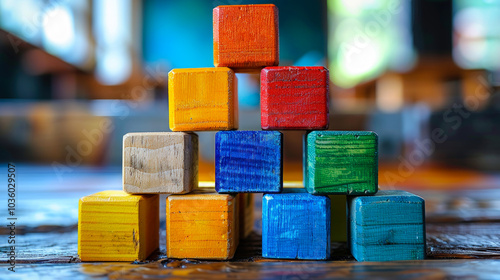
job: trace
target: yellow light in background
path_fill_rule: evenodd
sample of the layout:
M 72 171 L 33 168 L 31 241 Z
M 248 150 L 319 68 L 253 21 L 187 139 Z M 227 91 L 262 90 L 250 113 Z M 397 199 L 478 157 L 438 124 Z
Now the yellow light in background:
M 342 13 L 351 15 L 353 16 L 362 14 L 363 10 L 377 8 L 379 8 L 382 3 L 382 1 L 378 0 L 329 0 L 329 5 L 331 4 L 335 5 L 336 3 L 336 9 L 341 10 Z
M 35 0 L 26 0 L 22 1 L 16 0 L 0 0 L 0 26 L 4 29 L 15 34 L 21 38 L 35 45 L 39 43 L 41 26 L 42 24 L 40 20 L 40 11 L 42 10 L 43 2 Z
M 115 85 L 124 83 L 130 76 L 132 72 L 132 45 L 131 41 L 132 33 L 131 7 L 132 5 L 131 0 L 96 0 L 94 3 L 94 21 L 93 28 L 95 36 L 97 49 L 96 56 L 96 69 L 95 74 L 98 81 L 103 84 L 108 85 Z
M 132 67 L 132 63 L 129 57 L 129 53 L 125 47 L 116 47 L 111 49 L 99 50 L 98 49 L 97 56 L 98 59 L 95 71 L 96 77 L 100 83 L 107 85 L 113 85 L 120 84 L 126 81 L 131 74 Z
M 344 13 L 348 13 L 352 15 L 356 15 L 361 13 L 363 6 L 363 5 L 365 1 L 361 0 L 343 0 L 339 1 L 336 2 L 340 2 L 339 5 L 343 8 L 344 12 Z
M 459 66 L 463 68 L 474 68 L 482 59 L 485 54 L 487 46 L 485 40 L 485 24 L 483 21 L 483 16 L 484 12 L 479 8 L 472 7 L 470 8 L 466 8 L 459 11 L 455 14 L 453 21 L 454 30 L 458 33 L 458 37 L 456 34 L 456 44 L 453 50 L 453 55 L 454 59 Z
M 341 70 L 348 76 L 361 76 L 365 74 L 368 74 L 376 69 L 378 69 L 381 64 L 383 57 L 383 52 L 382 47 L 377 40 L 369 40 L 364 47 L 358 47 L 353 44 L 355 43 L 349 44 L 339 51 L 337 58 L 341 66 Z
M 457 63 L 460 66 L 464 68 L 475 68 L 477 63 L 473 63 L 482 60 L 486 52 L 487 48 L 487 43 L 485 40 L 481 40 L 459 39 L 457 43 L 455 51 L 456 51 L 455 59 Z
M 0 0 L 0 27 L 18 37 L 32 44 L 41 48 L 49 53 L 83 69 L 89 69 L 93 63 L 92 51 L 90 46 L 88 28 L 88 19 L 87 14 L 90 1 L 84 0 L 59 1 L 21 0 Z
M 117 43 L 127 38 L 127 33 L 131 30 L 126 30 L 125 27 L 129 18 L 129 11 L 126 6 L 131 4 L 126 0 L 96 0 L 95 4 L 98 11 L 97 18 L 97 25 L 100 25 L 95 29 L 96 33 L 96 37 L 106 45 Z
M 75 36 L 74 31 L 74 21 L 73 16 L 71 12 L 67 7 L 61 6 L 55 6 L 47 10 L 43 15 L 43 33 L 45 37 L 48 50 L 55 49 L 57 53 L 66 51 L 73 46 Z
M 389 113 L 397 112 L 401 110 L 404 104 L 403 83 L 401 76 L 392 74 L 383 76 L 377 80 L 376 87 L 376 102 L 377 108 L 381 111 Z
M 461 35 L 468 37 L 476 38 L 481 37 L 485 35 L 485 24 L 482 11 L 478 8 L 467 8 L 457 12 L 453 20 L 454 29 L 455 29 L 461 33 Z
M 385 45 L 386 38 L 388 34 L 383 33 L 378 36 L 370 36 L 364 32 L 362 21 L 348 17 L 337 24 L 336 32 L 333 37 L 334 45 L 336 41 L 338 47 L 335 52 L 330 52 L 331 58 L 334 54 L 335 58 L 331 64 L 332 72 L 337 74 L 331 76 L 332 81 L 337 85 L 346 88 L 354 86 L 360 81 L 369 78 L 374 77 L 376 73 L 381 71 L 387 60 L 387 49 L 389 46 Z

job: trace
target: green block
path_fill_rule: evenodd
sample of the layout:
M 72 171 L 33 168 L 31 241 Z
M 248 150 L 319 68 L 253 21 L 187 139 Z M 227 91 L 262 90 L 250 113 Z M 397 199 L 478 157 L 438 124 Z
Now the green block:
M 378 190 L 378 137 L 376 133 L 367 131 L 314 131 L 309 133 L 305 136 L 304 165 L 304 184 L 308 192 L 312 194 L 330 194 L 363 195 L 375 194 Z

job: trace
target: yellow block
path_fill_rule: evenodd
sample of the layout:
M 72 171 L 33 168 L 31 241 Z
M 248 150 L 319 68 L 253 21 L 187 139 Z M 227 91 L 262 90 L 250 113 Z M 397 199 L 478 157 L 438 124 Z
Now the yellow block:
M 174 69 L 169 72 L 168 83 L 169 113 L 169 126 L 172 131 L 207 131 L 229 130 L 238 128 L 237 92 L 236 78 L 233 70 L 225 67 L 218 67 L 216 68 L 206 68 Z
M 239 210 L 238 210 L 237 200 L 234 196 L 226 194 L 208 193 L 203 193 L 180 195 L 171 195 L 167 198 L 166 211 L 166 230 L 167 258 L 184 258 L 207 259 L 224 260 L 231 259 L 234 255 L 238 242 L 238 226 L 237 219 Z
M 78 253 L 82 261 L 127 261 L 144 260 L 159 247 L 159 195 L 131 195 L 121 191 L 103 191 L 80 199 L 79 204 L 78 237 Z

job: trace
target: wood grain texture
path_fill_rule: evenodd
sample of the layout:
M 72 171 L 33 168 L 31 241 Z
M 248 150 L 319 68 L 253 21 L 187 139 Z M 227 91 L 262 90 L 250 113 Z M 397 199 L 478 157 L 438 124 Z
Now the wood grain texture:
M 268 67 L 261 70 L 261 123 L 262 129 L 281 130 L 289 129 L 306 130 L 319 130 L 328 128 L 329 118 L 328 100 L 329 92 L 329 71 L 324 67 L 306 67 L 283 66 L 279 67 Z
M 187 258 L 204 259 L 225 260 L 233 258 L 239 239 L 239 231 L 238 216 L 239 212 L 238 201 L 233 195 L 229 195 L 206 192 L 183 195 L 172 195 L 167 198 L 166 215 L 166 226 L 167 258 Z
M 80 199 L 79 204 L 78 235 L 78 253 L 82 261 L 127 261 L 144 260 L 159 247 L 159 195 L 133 195 L 120 191 L 103 191 Z
M 331 203 L 331 238 L 332 242 L 347 242 L 348 238 L 347 237 L 347 195 L 329 195 Z
M 136 194 L 156 193 L 173 194 L 178 194 L 187 193 L 193 190 L 198 184 L 198 137 L 195 133 L 172 132 L 153 132 L 151 133 L 129 133 L 123 136 L 123 188 L 125 192 Z
M 213 9 L 213 31 L 214 65 L 217 67 L 224 66 L 232 68 L 236 70 L 241 69 L 247 69 L 278 65 L 279 63 L 279 29 L 278 8 L 272 4 L 264 5 L 239 5 L 219 6 Z
M 372 196 L 349 197 L 349 214 L 351 251 L 354 257 L 359 261 L 386 261 L 409 260 L 419 260 L 425 258 L 425 211 L 424 200 L 420 197 L 404 191 L 392 190 L 383 190 Z
M 254 193 L 241 193 L 237 195 L 239 200 L 239 227 L 240 239 L 244 239 L 248 237 L 251 233 L 253 231 L 254 221 L 255 214 L 254 213 L 255 208 L 254 207 Z
M 164 253 L 150 255 L 146 263 L 132 264 L 128 262 L 80 263 L 77 253 L 78 232 L 77 219 L 70 213 L 74 210 L 78 211 L 78 200 L 83 196 L 81 188 L 67 186 L 75 184 L 95 189 L 110 182 L 120 181 L 122 171 L 81 167 L 65 174 L 62 182 L 55 181 L 51 166 L 23 167 L 23 173 L 32 175 L 23 177 L 23 187 L 18 189 L 20 195 L 26 203 L 20 203 L 17 216 L 24 221 L 16 227 L 16 271 L 14 279 L 21 278 L 33 279 L 58 276 L 75 279 L 95 277 L 117 279 L 144 279 L 172 277 L 196 279 L 217 278 L 271 279 L 285 275 L 301 279 L 320 278 L 360 278 L 375 279 L 392 277 L 396 278 L 425 279 L 461 278 L 497 279 L 500 271 L 500 254 L 500 191 L 492 181 L 489 189 L 480 189 L 481 182 L 457 182 L 454 190 L 447 186 L 445 190 L 432 190 L 424 184 L 418 192 L 425 200 L 427 249 L 426 260 L 393 262 L 354 262 L 344 243 L 332 243 L 331 259 L 341 261 L 292 261 L 261 258 L 261 248 L 260 219 L 256 223 L 255 232 L 240 243 L 233 259 L 227 262 L 181 260 L 167 259 Z M 448 175 L 434 166 L 433 173 L 444 174 L 429 181 L 447 181 Z M 260 195 L 256 195 L 256 219 L 261 218 Z M 161 225 L 160 248 L 165 246 L 165 227 Z M 10 230 L 5 226 L 0 228 L 0 234 L 8 235 Z M 8 262 L 7 254 L 0 254 L 0 262 Z M 53 207 L 51 201 L 56 201 L 58 207 Z M 159 224 L 165 224 L 164 212 L 163 219 Z
M 367 131 L 314 131 L 304 136 L 306 137 L 304 161 L 304 183 L 308 192 L 314 194 L 331 194 L 364 195 L 377 193 L 378 187 L 378 137 L 376 133 Z
M 216 162 L 215 186 L 217 192 L 222 193 L 261 192 L 274 193 L 281 192 L 283 184 L 282 139 L 282 134 L 277 131 L 221 131 L 216 134 L 215 160 Z
M 224 67 L 218 67 L 216 68 L 204 68 L 174 69 L 169 72 L 168 79 L 169 123 L 171 131 L 208 131 L 229 130 L 238 128 L 237 85 L 235 74 L 231 69 Z
M 452 222 L 426 223 L 426 236 L 427 254 L 426 258 L 449 259 L 463 258 L 468 259 L 500 259 L 500 222 L 491 220 L 478 222 L 463 221 L 461 222 Z M 462 209 L 462 211 L 470 211 L 467 209 Z
M 262 256 L 266 258 L 299 259 L 303 259 L 324 260 L 330 258 L 330 201 L 328 197 L 324 196 L 315 196 L 301 190 L 285 189 L 285 193 L 275 194 L 264 194 L 262 204 Z

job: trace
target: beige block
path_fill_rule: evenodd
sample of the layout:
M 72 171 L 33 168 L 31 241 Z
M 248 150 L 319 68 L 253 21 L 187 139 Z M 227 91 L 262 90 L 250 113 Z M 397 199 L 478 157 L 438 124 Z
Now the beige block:
M 124 191 L 134 194 L 164 193 L 165 194 L 181 194 L 191 192 L 198 184 L 198 137 L 195 133 L 175 132 L 154 132 L 150 133 L 129 133 L 123 136 L 123 187 Z

